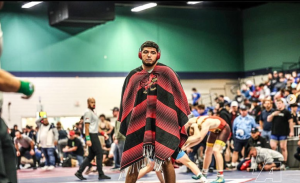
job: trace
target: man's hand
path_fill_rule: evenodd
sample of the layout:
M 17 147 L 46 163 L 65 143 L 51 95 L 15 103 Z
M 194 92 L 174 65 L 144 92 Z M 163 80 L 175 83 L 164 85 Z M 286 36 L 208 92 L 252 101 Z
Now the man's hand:
M 67 148 L 65 148 L 61 151 L 65 152 L 68 152 Z
M 114 142 L 117 146 L 118 143 L 118 140 L 114 140 Z
M 289 134 L 290 137 L 294 137 L 294 132 L 292 130 Z
M 54 141 L 54 145 L 57 146 L 58 142 L 56 141 Z
M 32 156 L 35 154 L 34 150 L 31 150 L 30 152 L 30 156 L 31 154 Z
M 280 112 L 281 111 L 276 111 L 272 113 L 273 116 L 277 116 Z
M 89 139 L 87 142 L 86 140 L 86 145 L 89 147 L 93 146 L 92 145 L 92 143 Z
M 107 139 L 108 141 L 109 137 L 105 132 L 104 137 L 106 141 Z
M 16 154 L 19 158 L 20 155 L 20 152 L 18 151 L 17 150 Z

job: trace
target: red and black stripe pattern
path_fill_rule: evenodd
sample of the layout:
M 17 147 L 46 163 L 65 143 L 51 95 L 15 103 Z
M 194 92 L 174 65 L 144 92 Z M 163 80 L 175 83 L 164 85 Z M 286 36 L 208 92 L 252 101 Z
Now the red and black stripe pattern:
M 158 63 L 150 74 L 141 67 L 135 69 L 129 73 L 125 80 L 123 87 L 121 99 L 120 113 L 118 119 L 121 123 L 120 132 L 127 137 L 121 161 L 121 170 L 122 170 L 146 157 L 154 159 L 157 162 L 162 162 L 171 156 L 176 158 L 178 151 L 188 138 L 184 128 L 185 123 L 189 120 L 187 115 L 191 113 L 190 112 L 186 96 L 184 92 L 178 76 L 172 69 L 165 65 Z

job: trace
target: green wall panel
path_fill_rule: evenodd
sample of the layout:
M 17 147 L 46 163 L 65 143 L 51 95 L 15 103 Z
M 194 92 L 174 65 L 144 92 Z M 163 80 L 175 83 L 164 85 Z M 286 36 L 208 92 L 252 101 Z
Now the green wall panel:
M 163 8 L 157 7 L 142 12 L 136 13 L 131 12 L 129 7 L 116 7 L 116 17 L 114 21 L 110 21 L 104 24 L 88 29 L 77 34 L 50 26 L 48 20 L 46 6 L 42 4 L 33 9 L 25 10 L 18 7 L 12 7 L 7 4 L 0 13 L 0 19 L 4 36 L 4 50 L 1 60 L 1 64 L 2 68 L 10 71 L 32 72 L 30 71 L 49 72 L 87 71 L 108 72 L 126 72 L 142 64 L 137 55 L 139 47 L 145 40 L 152 40 L 156 42 L 160 45 L 162 52 L 161 62 L 167 64 L 177 71 L 186 72 L 208 72 L 212 71 L 219 72 L 232 72 L 243 71 L 242 52 L 242 42 L 241 19 L 240 12 L 235 11 L 180 9 Z
M 268 3 L 268 4 L 253 8 L 248 9 L 243 12 L 243 24 L 244 58 L 244 70 L 246 71 L 274 66 L 276 67 L 281 66 L 283 62 L 298 62 L 300 54 L 300 5 L 293 3 Z

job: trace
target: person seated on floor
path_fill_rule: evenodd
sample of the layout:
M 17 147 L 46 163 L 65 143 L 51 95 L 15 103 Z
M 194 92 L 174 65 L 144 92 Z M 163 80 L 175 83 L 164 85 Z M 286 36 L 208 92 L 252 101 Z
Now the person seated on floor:
M 80 167 L 81 163 L 82 165 L 83 159 L 84 151 L 82 143 L 75 135 L 75 130 L 74 132 L 73 130 L 69 132 L 69 136 L 67 144 L 67 145 L 63 150 L 65 159 L 69 155 L 76 157 L 76 158 Z
M 249 154 L 249 157 L 253 157 L 251 159 L 251 163 L 250 167 L 247 168 L 247 171 L 256 170 L 269 171 L 271 170 L 276 171 L 281 170 L 285 170 L 285 165 L 283 164 L 284 158 L 282 154 L 277 151 L 271 149 L 258 147 L 251 147 Z

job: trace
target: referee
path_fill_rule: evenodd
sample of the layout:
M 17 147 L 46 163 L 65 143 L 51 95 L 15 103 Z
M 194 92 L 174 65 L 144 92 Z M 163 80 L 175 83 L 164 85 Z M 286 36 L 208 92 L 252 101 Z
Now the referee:
M 85 133 L 86 143 L 89 148 L 88 150 L 89 152 L 88 156 L 85 158 L 79 169 L 75 174 L 75 176 L 81 180 L 85 180 L 87 179 L 83 177 L 82 173 L 87 166 L 89 166 L 90 163 L 94 158 L 96 156 L 97 169 L 99 174 L 98 180 L 105 179 L 111 179 L 111 178 L 105 175 L 102 169 L 103 152 L 102 149 L 98 136 L 98 117 L 96 113 L 94 112 L 95 106 L 95 99 L 93 98 L 88 98 L 87 102 L 88 106 L 88 108 L 84 115 Z M 105 134 L 100 134 L 103 135 Z

